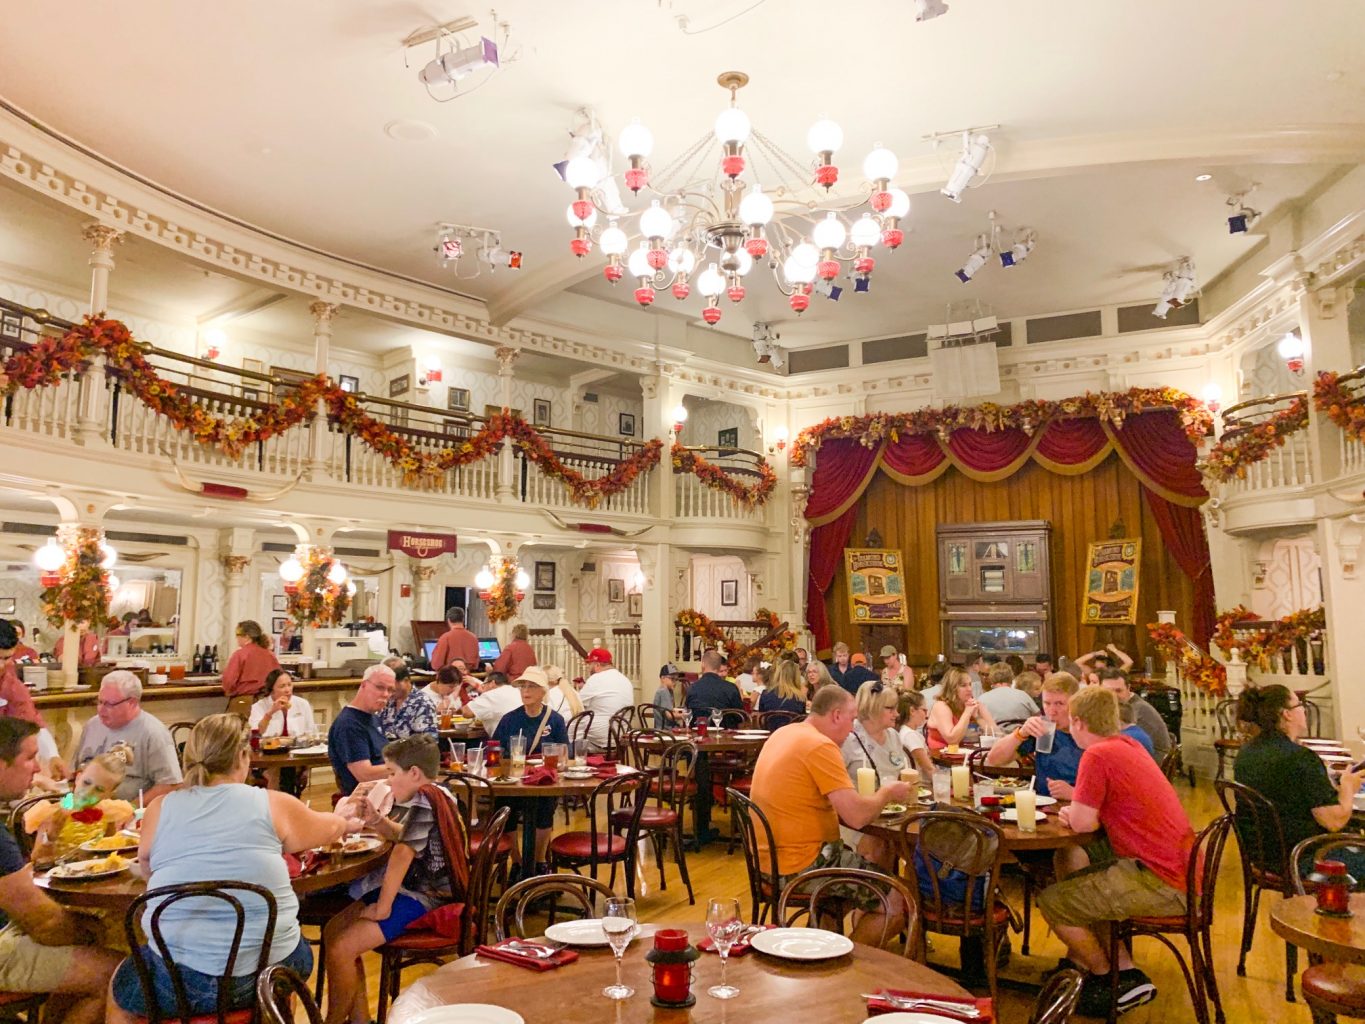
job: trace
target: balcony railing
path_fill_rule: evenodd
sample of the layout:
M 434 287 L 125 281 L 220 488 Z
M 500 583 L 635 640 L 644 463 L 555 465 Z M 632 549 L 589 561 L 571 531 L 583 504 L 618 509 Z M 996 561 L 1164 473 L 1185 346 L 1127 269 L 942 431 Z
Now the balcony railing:
M 585 661 L 564 639 L 558 628 L 550 629 L 530 629 L 529 641 L 536 655 L 538 664 L 545 666 L 559 666 L 567 678 L 587 678 L 588 674 Z M 642 686 L 640 659 L 640 628 L 636 626 L 611 627 L 606 636 L 598 637 L 612 653 L 614 666 L 638 686 Z M 586 644 L 589 638 L 581 632 L 577 634 Z
M 1224 486 L 1228 495 L 1241 495 L 1274 489 L 1307 486 L 1313 483 L 1310 452 L 1311 432 L 1305 428 L 1282 436 L 1285 444 L 1270 451 L 1266 457 L 1245 467 L 1245 476 L 1231 478 Z M 1286 411 L 1297 401 L 1307 401 L 1307 392 L 1297 392 L 1255 398 L 1228 408 L 1223 414 L 1224 429 L 1221 440 L 1225 444 L 1253 431 Z
M 1365 473 L 1365 443 L 1343 431 L 1339 431 L 1339 464 L 1343 475 Z M 1357 401 L 1365 400 L 1365 366 L 1350 373 L 1341 375 L 1337 383 Z
M 694 475 L 675 470 L 675 516 L 679 519 L 699 518 L 732 520 L 759 523 L 766 522 L 765 506 L 747 507 L 728 494 L 707 485 Z M 738 448 L 711 446 L 688 446 L 691 450 L 697 452 L 737 481 L 748 486 L 758 483 L 761 477 L 757 467 L 764 461 L 760 452 Z

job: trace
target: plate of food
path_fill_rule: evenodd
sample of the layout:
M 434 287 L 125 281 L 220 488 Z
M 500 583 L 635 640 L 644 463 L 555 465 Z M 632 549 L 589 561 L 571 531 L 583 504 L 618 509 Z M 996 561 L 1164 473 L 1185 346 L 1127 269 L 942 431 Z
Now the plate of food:
M 902 814 L 906 812 L 908 808 L 905 804 L 892 802 L 885 805 L 881 812 L 881 816 L 892 816 Z
M 70 862 L 56 866 L 51 871 L 48 877 L 68 881 L 80 881 L 100 879 L 114 876 L 130 868 L 133 862 L 112 852 L 108 857 Z
M 121 852 L 129 852 L 137 849 L 139 845 L 139 836 L 135 833 L 130 836 L 121 832 L 111 836 L 107 836 L 88 841 L 79 846 L 80 850 L 91 853 L 106 854 Z
M 357 834 L 321 847 L 321 852 L 333 855 L 341 855 L 346 856 L 367 853 L 378 849 L 383 845 L 383 841 L 378 836 Z

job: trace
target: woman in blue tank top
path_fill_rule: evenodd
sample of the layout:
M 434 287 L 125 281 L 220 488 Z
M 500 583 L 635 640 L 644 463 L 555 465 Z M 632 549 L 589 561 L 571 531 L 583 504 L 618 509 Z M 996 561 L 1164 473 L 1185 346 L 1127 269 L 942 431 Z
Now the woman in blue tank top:
M 264 901 L 241 893 L 246 923 L 229 983 L 231 1008 L 246 1008 L 254 1003 L 255 970 L 262 944 L 269 944 L 269 963 L 285 963 L 306 978 L 312 970 L 312 952 L 300 935 L 297 900 L 283 855 L 330 843 L 360 825 L 334 814 L 314 812 L 291 794 L 247 786 L 250 754 L 246 721 L 235 714 L 217 714 L 197 722 L 184 749 L 185 787 L 152 801 L 143 820 L 139 859 L 149 890 L 179 883 L 234 880 L 258 884 L 273 893 L 277 912 L 274 934 L 264 935 L 268 911 Z M 222 900 L 196 899 L 177 902 L 162 915 L 158 925 L 189 992 L 192 1013 L 214 1013 L 235 925 L 235 914 Z M 125 959 L 115 974 L 107 1016 L 110 1022 L 130 1021 L 147 1014 L 147 998 L 131 959 Z M 178 1013 L 169 971 L 154 949 L 143 947 L 152 966 L 154 996 L 164 1014 Z M 153 903 L 144 914 L 144 928 L 149 929 Z

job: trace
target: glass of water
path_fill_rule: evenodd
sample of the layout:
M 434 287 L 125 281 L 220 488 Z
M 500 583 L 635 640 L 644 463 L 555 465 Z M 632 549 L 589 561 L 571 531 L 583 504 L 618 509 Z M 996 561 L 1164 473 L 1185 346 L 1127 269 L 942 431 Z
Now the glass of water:
M 710 718 L 713 729 L 721 729 L 724 718 L 724 713 L 723 709 L 717 708 L 713 708 L 710 712 Z
M 1046 730 L 1043 735 L 1037 738 L 1035 744 L 1035 752 L 1043 754 L 1049 754 L 1053 752 L 1054 740 L 1057 726 L 1055 722 L 1048 720 L 1046 724 Z
M 633 899 L 614 897 L 606 900 L 601 925 L 615 956 L 616 968 L 616 983 L 605 988 L 602 993 L 612 1000 L 621 1000 L 634 996 L 634 989 L 622 983 L 622 957 L 638 927 L 635 903 Z
M 727 984 L 726 975 L 730 950 L 746 928 L 741 916 L 739 900 L 731 898 L 709 899 L 706 917 L 706 929 L 721 959 L 721 983 L 708 989 L 708 994 L 717 999 L 729 999 L 738 995 L 740 990 Z
M 952 799 L 952 783 L 950 771 L 941 769 L 933 773 L 932 785 L 934 802 L 947 805 Z

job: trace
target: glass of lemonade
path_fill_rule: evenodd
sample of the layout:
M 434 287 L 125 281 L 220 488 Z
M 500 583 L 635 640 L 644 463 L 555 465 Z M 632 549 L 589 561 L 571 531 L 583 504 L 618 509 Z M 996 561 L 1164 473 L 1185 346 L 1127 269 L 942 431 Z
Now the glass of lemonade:
M 510 757 L 512 768 L 512 777 L 518 777 L 524 775 L 526 762 L 526 750 L 527 744 L 526 737 L 522 734 L 518 734 L 511 737 L 510 744 Z

